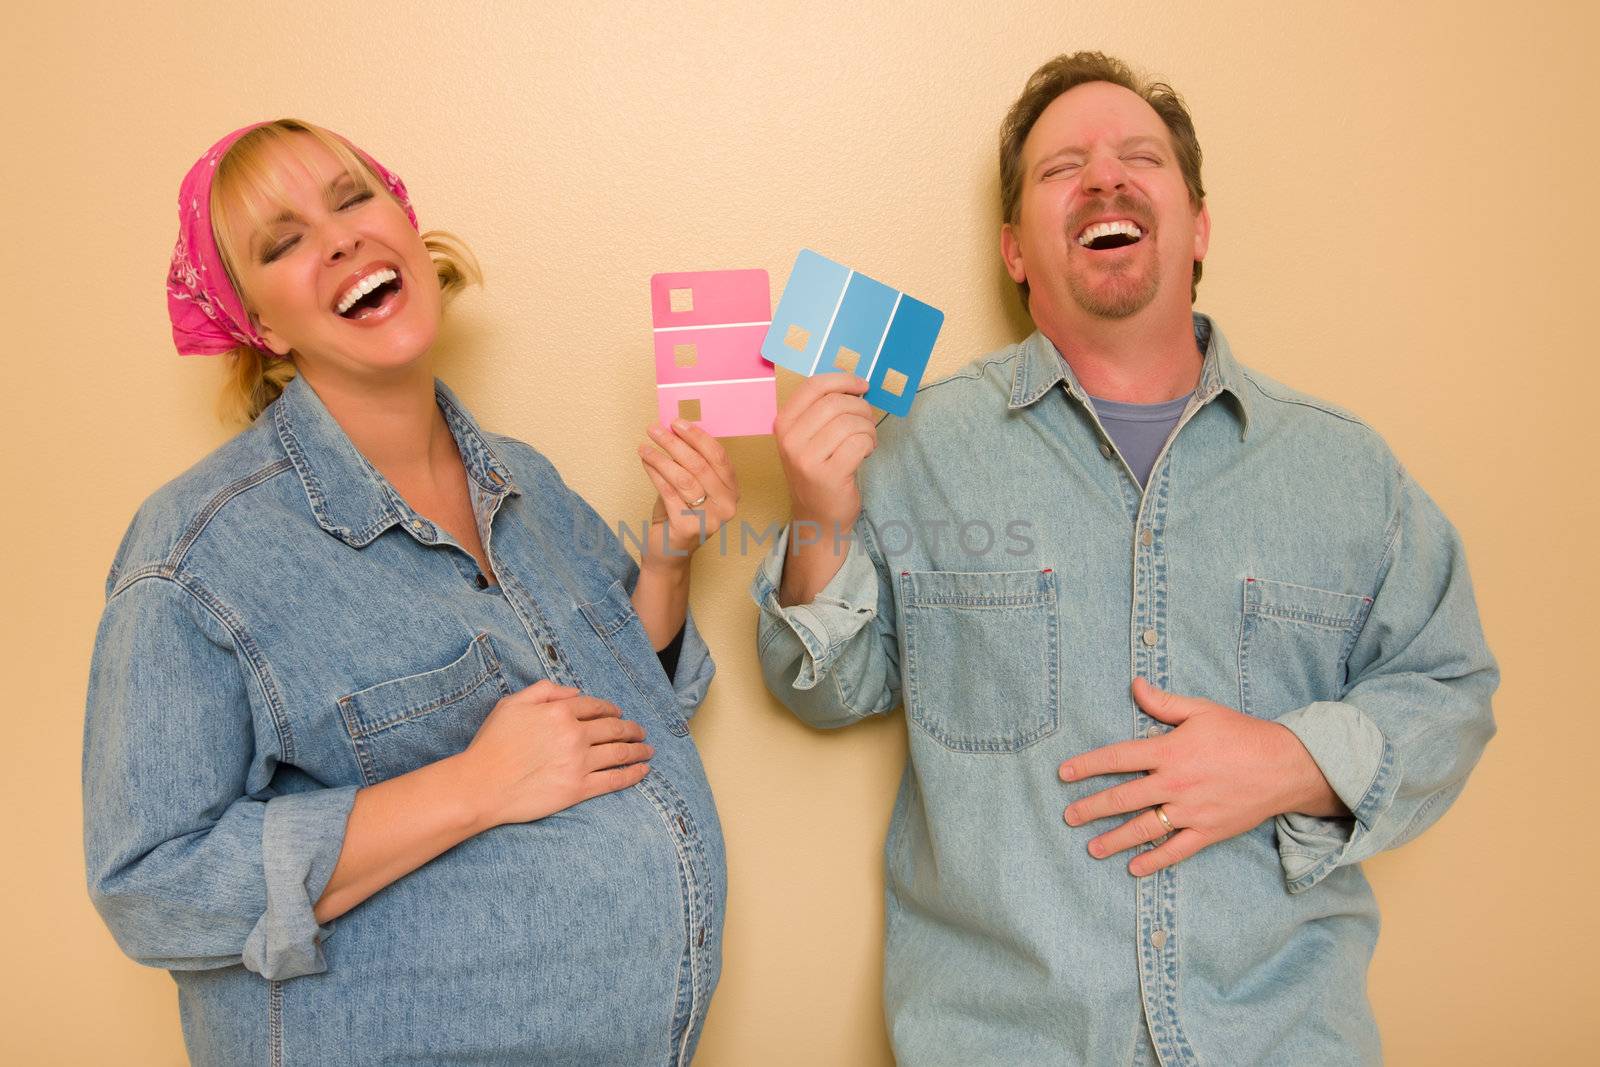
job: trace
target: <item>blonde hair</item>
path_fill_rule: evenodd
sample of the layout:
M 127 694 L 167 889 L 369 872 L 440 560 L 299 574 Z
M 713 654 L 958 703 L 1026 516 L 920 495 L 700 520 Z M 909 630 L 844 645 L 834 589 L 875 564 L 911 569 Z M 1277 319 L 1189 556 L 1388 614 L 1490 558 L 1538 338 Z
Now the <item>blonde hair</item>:
M 290 202 L 269 155 L 272 149 L 281 149 L 311 168 L 299 136 L 309 136 L 331 153 L 358 189 L 393 196 L 376 173 L 342 139 L 323 128 L 302 120 L 283 118 L 257 128 L 239 138 L 219 160 L 211 186 L 210 203 L 213 236 L 230 282 L 243 299 L 245 295 L 236 266 L 241 252 L 230 244 L 234 217 L 249 219 L 248 233 L 256 231 Z M 280 395 L 296 372 L 292 358 L 279 358 L 245 344 L 226 352 L 229 371 L 219 402 L 219 413 L 228 422 L 251 422 Z M 466 287 L 483 281 L 477 260 L 463 240 L 446 230 L 429 230 L 420 235 L 432 259 L 444 301 L 448 303 Z

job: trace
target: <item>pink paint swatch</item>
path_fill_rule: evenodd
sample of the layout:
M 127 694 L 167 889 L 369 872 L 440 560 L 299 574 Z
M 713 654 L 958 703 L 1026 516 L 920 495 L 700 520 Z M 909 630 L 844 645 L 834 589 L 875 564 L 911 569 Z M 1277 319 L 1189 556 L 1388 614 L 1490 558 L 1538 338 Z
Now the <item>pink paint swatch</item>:
M 756 269 L 655 274 L 650 281 L 659 417 L 664 424 L 681 417 L 718 438 L 770 434 L 776 413 L 776 369 L 759 354 L 772 316 L 768 272 Z

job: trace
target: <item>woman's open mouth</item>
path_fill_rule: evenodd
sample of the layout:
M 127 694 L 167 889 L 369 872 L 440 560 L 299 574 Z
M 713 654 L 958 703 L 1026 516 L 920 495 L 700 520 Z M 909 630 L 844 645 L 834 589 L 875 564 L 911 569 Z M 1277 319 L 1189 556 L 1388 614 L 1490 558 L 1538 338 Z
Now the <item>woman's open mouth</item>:
M 348 321 L 357 322 L 387 318 L 399 305 L 404 290 L 398 271 L 390 267 L 381 267 L 359 279 L 346 290 L 336 305 L 335 312 Z

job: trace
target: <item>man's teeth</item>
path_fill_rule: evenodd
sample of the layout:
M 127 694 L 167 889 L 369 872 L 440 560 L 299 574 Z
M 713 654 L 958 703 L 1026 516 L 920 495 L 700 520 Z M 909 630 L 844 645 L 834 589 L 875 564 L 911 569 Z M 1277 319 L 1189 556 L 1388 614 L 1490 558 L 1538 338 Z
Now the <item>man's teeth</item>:
M 1085 230 L 1078 238 L 1078 243 L 1086 247 L 1099 238 L 1115 234 L 1123 234 L 1136 240 L 1142 238 L 1143 232 L 1138 226 L 1128 220 L 1115 220 L 1115 221 L 1096 223 Z
M 358 301 L 378 286 L 397 279 L 397 272 L 386 267 L 364 277 L 349 289 L 337 305 L 337 312 L 343 315 Z

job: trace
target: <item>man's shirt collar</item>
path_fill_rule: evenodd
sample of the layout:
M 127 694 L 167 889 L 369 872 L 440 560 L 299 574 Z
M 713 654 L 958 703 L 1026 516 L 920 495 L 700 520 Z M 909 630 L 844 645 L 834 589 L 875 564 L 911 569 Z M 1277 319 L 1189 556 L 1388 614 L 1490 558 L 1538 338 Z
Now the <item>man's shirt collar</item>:
M 1193 313 L 1194 331 L 1197 349 L 1204 353 L 1202 368 L 1196 390 L 1196 401 L 1201 404 L 1207 403 L 1226 391 L 1234 398 L 1242 440 L 1248 431 L 1249 402 L 1243 374 L 1222 332 L 1206 314 Z M 1090 404 L 1090 398 L 1079 382 L 1070 365 L 1048 338 L 1036 330 L 1024 343 L 1024 354 L 1014 373 L 1012 396 L 1009 405 L 1013 409 L 1028 407 L 1040 399 L 1059 382 L 1068 394 L 1086 406 Z

